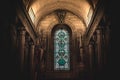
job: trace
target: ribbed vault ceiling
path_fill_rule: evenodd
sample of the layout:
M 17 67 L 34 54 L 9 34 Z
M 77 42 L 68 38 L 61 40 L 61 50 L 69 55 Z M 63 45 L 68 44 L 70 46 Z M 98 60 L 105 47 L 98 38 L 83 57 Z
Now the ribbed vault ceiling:
M 31 3 L 30 1 L 28 6 L 27 4 L 28 8 L 28 12 L 31 7 L 33 11 L 35 16 L 34 20 L 34 24 L 37 31 L 38 29 L 40 32 L 40 29 L 48 29 L 48 26 L 49 28 L 51 24 L 56 25 L 54 24 L 58 24 L 58 21 L 54 13 L 55 10 L 59 9 L 66 10 L 67 12 L 66 18 L 65 19 L 65 23 L 69 25 L 70 26 L 72 26 L 73 25 L 75 29 L 79 29 L 82 33 L 82 35 L 85 31 L 85 30 L 87 27 L 90 21 L 90 20 L 95 8 L 98 1 L 99 0 L 32 0 Z M 39 28 L 40 27 L 42 28 Z

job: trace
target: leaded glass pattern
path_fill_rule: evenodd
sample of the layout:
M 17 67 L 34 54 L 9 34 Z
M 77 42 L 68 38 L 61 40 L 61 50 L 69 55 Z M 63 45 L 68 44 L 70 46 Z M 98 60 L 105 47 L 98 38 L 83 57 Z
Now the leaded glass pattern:
M 54 69 L 57 70 L 69 70 L 70 68 L 70 59 L 69 44 L 69 34 L 67 30 L 63 29 L 60 29 L 56 31 L 54 35 Z

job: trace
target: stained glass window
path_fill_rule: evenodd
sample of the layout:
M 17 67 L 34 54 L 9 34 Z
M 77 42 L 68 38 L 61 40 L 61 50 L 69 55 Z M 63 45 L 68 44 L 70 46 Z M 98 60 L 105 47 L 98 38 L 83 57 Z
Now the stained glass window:
M 70 68 L 70 59 L 69 44 L 69 34 L 67 30 L 63 29 L 60 29 L 56 31 L 54 35 L 54 69 L 57 70 L 69 70 Z

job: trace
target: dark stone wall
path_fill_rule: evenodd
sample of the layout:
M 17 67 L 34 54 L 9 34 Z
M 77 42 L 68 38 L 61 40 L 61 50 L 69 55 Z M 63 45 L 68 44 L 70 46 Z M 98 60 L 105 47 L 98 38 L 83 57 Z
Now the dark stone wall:
M 15 56 L 16 52 L 14 51 L 16 51 L 15 47 L 13 47 L 12 41 L 10 33 L 11 26 L 9 25 L 13 24 L 16 16 L 16 8 L 15 10 L 16 6 L 16 0 L 2 0 L 0 3 L 0 50 L 1 56 L 0 54 L 1 58 L 1 71 L 2 77 L 1 75 L 1 80 L 3 79 L 6 80 L 8 79 L 17 80 L 16 78 L 17 76 L 17 68 Z

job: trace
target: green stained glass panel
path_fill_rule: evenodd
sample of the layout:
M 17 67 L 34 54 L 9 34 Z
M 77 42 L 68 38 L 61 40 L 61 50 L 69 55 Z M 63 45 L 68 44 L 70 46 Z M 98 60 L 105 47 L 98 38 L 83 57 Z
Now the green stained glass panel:
M 57 70 L 69 70 L 70 68 L 70 58 L 69 54 L 70 56 L 69 49 L 69 34 L 67 30 L 63 29 L 60 29 L 56 31 L 54 35 L 54 69 Z
M 59 59 L 58 63 L 60 66 L 64 66 L 66 62 L 65 61 L 65 60 L 61 58 L 62 59 Z

